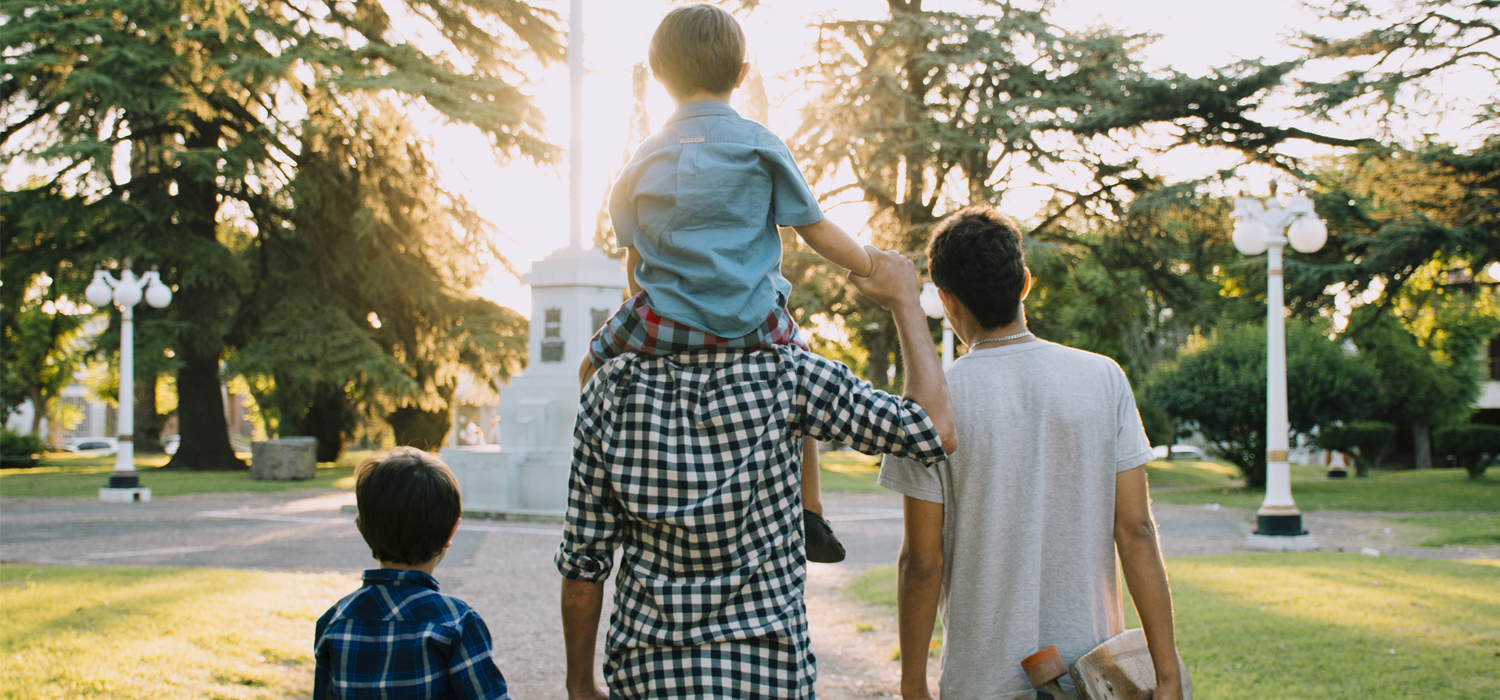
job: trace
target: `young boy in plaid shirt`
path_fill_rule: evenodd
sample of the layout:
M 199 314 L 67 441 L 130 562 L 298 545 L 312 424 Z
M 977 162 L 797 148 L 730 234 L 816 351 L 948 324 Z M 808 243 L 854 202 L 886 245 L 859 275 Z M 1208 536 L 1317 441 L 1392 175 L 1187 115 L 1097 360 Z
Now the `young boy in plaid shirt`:
M 679 106 L 662 130 L 643 143 L 619 178 L 610 196 L 609 209 L 618 244 L 627 252 L 627 270 L 632 296 L 594 336 L 579 373 L 582 385 L 610 359 L 629 352 L 659 356 L 706 348 L 758 349 L 789 343 L 807 349 L 785 304 L 791 284 L 780 275 L 781 245 L 778 226 L 792 226 L 806 243 L 826 259 L 860 276 L 870 276 L 873 262 L 864 247 L 824 216 L 783 141 L 759 124 L 741 117 L 727 104 L 748 73 L 743 32 L 730 13 L 708 4 L 682 6 L 665 15 L 648 48 L 651 69 Z M 804 441 L 801 481 L 808 560 L 837 563 L 845 552 L 821 514 L 816 440 Z
M 450 469 L 433 455 L 408 447 L 398 447 L 382 457 L 367 460 L 356 469 L 357 526 L 381 568 L 364 571 L 364 586 L 332 607 L 316 624 L 314 699 L 381 698 L 396 697 L 509 699 L 506 683 L 492 657 L 491 635 L 479 614 L 459 599 L 440 594 L 432 572 L 444 556 L 458 527 L 462 507 L 458 485 Z

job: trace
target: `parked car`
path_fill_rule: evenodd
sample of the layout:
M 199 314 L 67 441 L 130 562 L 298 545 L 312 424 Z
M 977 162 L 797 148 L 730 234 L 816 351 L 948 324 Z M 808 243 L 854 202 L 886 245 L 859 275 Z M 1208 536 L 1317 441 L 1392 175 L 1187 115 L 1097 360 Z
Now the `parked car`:
M 1170 459 L 1191 459 L 1197 461 L 1203 461 L 1205 457 L 1202 451 L 1197 446 L 1176 444 L 1170 448 Z
M 118 442 L 116 438 L 76 438 L 64 446 L 64 450 L 79 456 L 103 456 L 115 454 L 118 450 Z

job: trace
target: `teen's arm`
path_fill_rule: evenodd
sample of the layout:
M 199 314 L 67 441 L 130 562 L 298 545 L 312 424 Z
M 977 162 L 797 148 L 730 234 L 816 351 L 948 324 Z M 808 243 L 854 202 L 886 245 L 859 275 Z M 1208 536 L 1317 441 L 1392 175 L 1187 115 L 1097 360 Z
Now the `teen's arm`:
M 903 396 L 917 403 L 927 412 L 939 434 L 945 453 L 951 454 L 957 449 L 958 441 L 951 398 L 941 364 L 927 326 L 927 318 L 919 303 L 920 283 L 911 260 L 895 251 L 880 251 L 873 247 L 866 247 L 873 264 L 870 276 L 849 275 L 849 279 L 860 291 L 891 312 L 895 323 L 905 368 Z
M 901 695 L 907 700 L 918 700 L 931 698 L 927 680 L 928 659 L 941 587 L 944 564 L 943 547 L 943 505 L 905 496 L 903 500 L 904 535 L 898 561 L 897 595 L 898 599 L 898 621 L 901 662 Z
M 642 290 L 635 278 L 635 270 L 641 258 L 636 246 L 626 246 L 626 255 L 625 262 L 629 291 L 631 296 L 639 294 Z
M 871 274 L 874 261 L 871 253 L 840 227 L 826 217 L 811 225 L 794 227 L 801 238 L 822 257 L 857 275 L 866 277 Z
M 1157 677 L 1157 687 L 1153 700 L 1178 700 L 1182 693 L 1182 682 L 1175 644 L 1173 613 L 1171 595 L 1161 555 L 1154 521 L 1150 510 L 1145 470 L 1143 466 L 1117 473 L 1114 537 L 1126 582 L 1139 615 Z
M 561 595 L 563 627 L 566 652 L 566 687 L 569 700 L 604 700 L 608 697 L 599 690 L 595 681 L 594 664 L 599 622 L 601 614 L 604 590 L 604 584 L 587 582 L 563 578 Z

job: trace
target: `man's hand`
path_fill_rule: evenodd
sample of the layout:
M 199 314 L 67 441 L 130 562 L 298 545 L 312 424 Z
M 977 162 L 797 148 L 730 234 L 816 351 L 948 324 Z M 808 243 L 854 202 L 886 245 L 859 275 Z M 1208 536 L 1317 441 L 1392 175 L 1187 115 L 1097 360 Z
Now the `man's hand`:
M 865 246 L 872 263 L 872 270 L 870 276 L 849 275 L 849 280 L 861 292 L 886 309 L 896 311 L 900 307 L 908 305 L 918 305 L 921 285 L 912 261 L 896 251 L 882 251 L 872 246 Z
M 1179 684 L 1173 687 L 1159 686 L 1153 691 L 1153 700 L 1180 700 L 1183 696 L 1181 685 Z

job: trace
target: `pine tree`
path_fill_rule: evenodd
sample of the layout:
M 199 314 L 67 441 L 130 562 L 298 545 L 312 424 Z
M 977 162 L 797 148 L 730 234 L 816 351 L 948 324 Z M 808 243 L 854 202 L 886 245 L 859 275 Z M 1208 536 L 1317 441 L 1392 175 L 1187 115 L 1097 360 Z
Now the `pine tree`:
M 1451 95 L 1441 94 L 1440 82 L 1461 75 L 1475 80 L 1472 93 L 1480 96 L 1470 117 L 1476 126 L 1492 128 L 1500 118 L 1500 2 L 1493 0 L 1395 0 L 1384 4 L 1356 0 L 1328 0 L 1308 4 L 1324 19 L 1350 23 L 1362 29 L 1344 37 L 1301 32 L 1295 42 L 1307 51 L 1306 62 L 1337 62 L 1344 69 L 1333 81 L 1301 80 L 1300 92 L 1306 99 L 1303 111 L 1321 117 L 1372 114 L 1388 129 L 1400 121 L 1440 117 L 1451 110 Z
M 1037 241 L 1060 240 L 1070 235 L 1063 224 L 1092 219 L 1117 222 L 1126 216 L 1135 198 L 1165 183 L 1142 170 L 1132 140 L 1150 126 L 1163 126 L 1173 139 L 1163 147 L 1186 145 L 1230 149 L 1246 159 L 1296 169 L 1301 163 L 1281 148 L 1289 141 L 1304 140 L 1344 147 L 1366 143 L 1261 123 L 1251 112 L 1298 65 L 1243 62 L 1200 76 L 1144 70 L 1138 54 L 1150 37 L 1099 29 L 1076 33 L 1052 23 L 1045 8 L 1030 10 L 993 0 L 983 2 L 985 12 L 969 14 L 924 9 L 922 0 L 889 0 L 886 19 L 834 21 L 821 25 L 817 64 L 808 75 L 822 87 L 824 96 L 809 107 L 794 144 L 814 180 L 852 177 L 852 183 L 822 194 L 828 199 L 852 188 L 874 207 L 875 244 L 920 255 L 932 227 L 943 215 L 973 202 L 1003 206 L 1011 188 L 1044 187 L 1055 199 L 1032 234 Z M 882 382 L 897 345 L 886 314 L 844 289 L 815 307 L 843 315 L 856 340 L 869 350 L 870 374 Z
M 51 4 L 6 1 L 0 8 L 7 71 L 0 80 L 0 103 L 10 116 L 0 137 L 0 157 L 7 163 L 41 162 L 47 175 L 37 187 L 4 194 L 5 238 L 46 241 L 32 250 L 68 261 L 85 271 L 96 261 L 133 257 L 139 265 L 156 265 L 178 292 L 168 313 L 175 325 L 182 443 L 172 463 L 198 469 L 242 468 L 227 440 L 219 367 L 243 318 L 242 302 L 256 283 L 243 255 L 288 228 L 288 191 L 303 144 L 303 117 L 310 102 L 386 93 L 425 104 L 452 121 L 473 124 L 488 136 L 497 153 L 549 161 L 556 153 L 540 134 L 540 114 L 517 88 L 525 61 L 558 59 L 562 53 L 554 13 L 517 1 L 456 0 L 447 4 L 415 0 L 392 5 L 366 0 L 331 5 L 303 0 L 255 0 L 239 3 L 191 3 L 174 0 L 69 1 Z M 133 152 L 140 162 L 127 181 L 111 165 L 116 152 Z M 419 22 L 429 29 L 421 45 L 407 42 L 398 28 Z M 225 230 L 221 224 L 236 211 L 247 213 L 250 231 Z M 17 269 L 30 269 L 35 263 L 17 260 Z
M 370 419 L 390 422 L 399 443 L 435 449 L 448 431 L 449 407 L 462 368 L 476 377 L 503 378 L 520 366 L 526 354 L 525 321 L 517 313 L 471 294 L 496 254 L 490 243 L 489 228 L 464 200 L 440 189 L 420 139 L 392 105 L 376 99 L 315 102 L 305 125 L 296 174 L 290 186 L 289 227 L 260 245 L 249 264 L 256 269 L 257 286 L 247 299 L 246 341 L 230 366 L 259 387 L 262 409 L 282 435 L 309 434 L 319 437 L 320 461 L 334 461 L 360 410 Z

